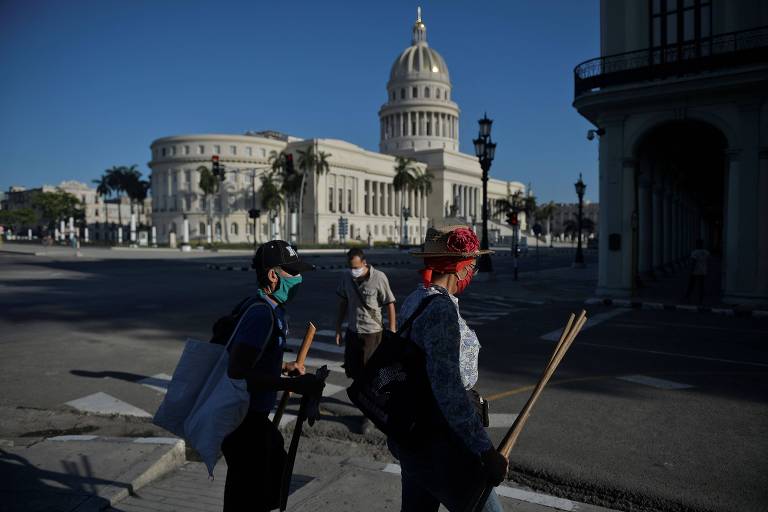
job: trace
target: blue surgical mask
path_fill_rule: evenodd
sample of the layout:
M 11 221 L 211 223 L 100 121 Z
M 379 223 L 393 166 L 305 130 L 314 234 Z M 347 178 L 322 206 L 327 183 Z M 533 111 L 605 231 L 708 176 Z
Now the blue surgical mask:
M 275 300 L 281 304 L 284 304 L 294 298 L 303 279 L 301 275 L 287 277 L 278 274 L 279 282 L 278 286 L 271 295 Z

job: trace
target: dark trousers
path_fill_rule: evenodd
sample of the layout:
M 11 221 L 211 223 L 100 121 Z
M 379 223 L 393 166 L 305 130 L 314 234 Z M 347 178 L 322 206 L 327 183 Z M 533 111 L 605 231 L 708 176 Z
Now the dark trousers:
M 362 370 L 365 364 L 381 342 L 383 332 L 371 333 L 358 333 L 347 329 L 345 336 L 344 366 L 347 377 L 352 378 L 356 378 Z
M 283 437 L 265 413 L 253 413 L 249 412 L 242 424 L 222 442 L 222 451 L 228 466 L 224 494 L 224 512 L 265 512 L 279 508 L 279 497 L 282 475 L 287 455 L 285 451 Z

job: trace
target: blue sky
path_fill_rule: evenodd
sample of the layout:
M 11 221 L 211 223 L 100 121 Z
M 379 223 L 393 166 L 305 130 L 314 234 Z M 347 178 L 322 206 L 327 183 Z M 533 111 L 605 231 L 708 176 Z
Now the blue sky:
M 281 2 L 162 0 L 0 0 L 0 187 L 3 191 L 12 185 L 33 186 L 73 179 L 90 182 L 111 166 L 136 164 L 148 175 L 149 143 L 160 136 L 190 133 L 242 133 L 247 130 L 273 129 L 301 137 L 341 138 L 370 150 L 378 150 L 378 109 L 386 99 L 386 83 L 391 64 L 409 42 L 418 3 L 396 0 L 355 2 L 337 0 Z M 531 183 L 539 200 L 574 201 L 573 183 L 583 171 L 588 199 L 597 199 L 597 143 L 586 141 L 585 132 L 591 126 L 572 109 L 574 65 L 599 55 L 599 2 L 595 0 L 503 0 L 480 2 L 465 0 L 421 1 L 429 44 L 445 57 L 453 83 L 453 98 L 461 107 L 461 151 L 471 153 L 478 120 L 485 110 L 494 121 L 493 137 L 499 145 L 491 176 Z

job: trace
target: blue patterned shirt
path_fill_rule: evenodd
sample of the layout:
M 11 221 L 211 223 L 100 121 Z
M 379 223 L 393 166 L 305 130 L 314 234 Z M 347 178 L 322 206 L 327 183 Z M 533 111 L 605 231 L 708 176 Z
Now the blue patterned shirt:
M 443 288 L 433 285 L 427 288 L 421 285 L 403 301 L 397 321 L 400 325 L 413 314 L 422 300 L 431 295 L 442 293 L 453 302 L 438 298 L 432 301 L 416 320 L 412 323 L 410 339 L 424 351 L 426 358 L 426 368 L 437 403 L 443 415 L 452 429 L 473 453 L 478 454 L 493 447 L 473 404 L 471 403 L 466 391 L 472 388 L 478 380 L 478 359 L 480 344 L 474 331 L 469 328 L 459 312 L 458 299 L 449 293 Z

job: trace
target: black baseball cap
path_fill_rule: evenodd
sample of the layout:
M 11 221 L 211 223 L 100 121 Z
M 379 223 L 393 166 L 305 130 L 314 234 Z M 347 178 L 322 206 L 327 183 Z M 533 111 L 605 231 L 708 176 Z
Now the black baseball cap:
M 273 240 L 259 246 L 252 261 L 252 269 L 269 269 L 275 267 L 280 267 L 289 273 L 294 275 L 315 269 L 314 265 L 301 261 L 295 249 L 285 241 L 281 240 Z

